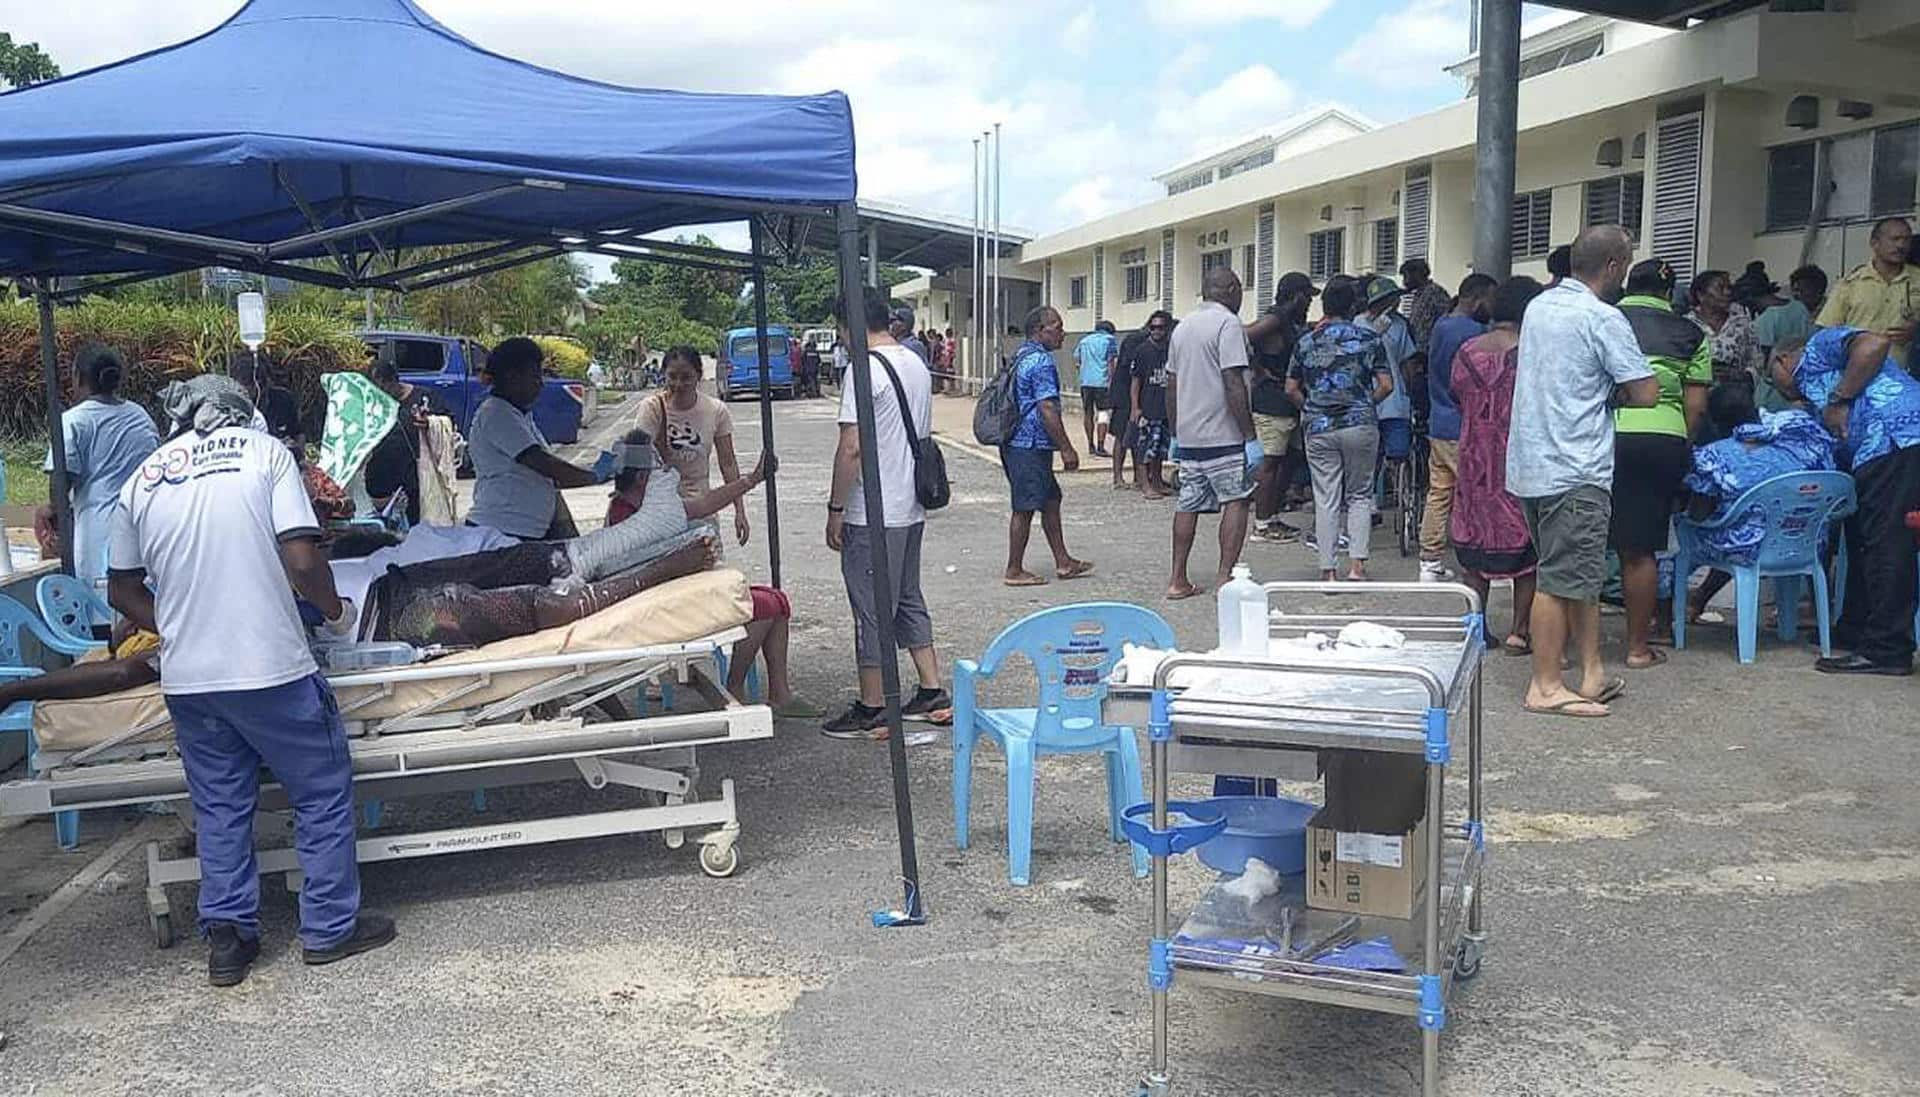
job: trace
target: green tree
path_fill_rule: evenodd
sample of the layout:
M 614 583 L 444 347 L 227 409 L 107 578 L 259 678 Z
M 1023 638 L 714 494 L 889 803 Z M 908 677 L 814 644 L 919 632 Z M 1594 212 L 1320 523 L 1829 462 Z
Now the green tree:
M 768 272 L 768 309 L 770 322 L 810 326 L 831 322 L 831 310 L 841 291 L 837 262 L 823 253 L 804 254 L 798 264 L 770 268 Z M 879 271 L 881 282 L 890 288 L 917 277 L 917 271 L 882 263 Z M 751 298 L 742 301 L 741 323 L 751 323 Z
M 0 85 L 17 88 L 59 77 L 62 73 L 57 64 L 34 43 L 15 43 L 10 34 L 0 31 Z
M 717 347 L 721 333 L 733 320 L 745 280 L 738 274 L 635 259 L 619 259 L 612 265 L 613 280 L 593 287 L 588 296 L 598 310 L 583 327 L 581 335 L 597 356 L 609 362 L 631 357 L 640 344 L 653 351 L 685 342 L 710 355 Z M 676 242 L 715 247 L 711 238 L 701 234 L 690 240 L 681 236 Z

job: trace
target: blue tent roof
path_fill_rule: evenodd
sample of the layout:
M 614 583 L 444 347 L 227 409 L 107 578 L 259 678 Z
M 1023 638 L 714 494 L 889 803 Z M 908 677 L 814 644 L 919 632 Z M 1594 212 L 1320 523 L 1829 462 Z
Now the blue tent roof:
M 258 269 L 339 249 L 366 252 L 367 235 L 300 241 L 317 230 L 447 202 L 428 216 L 401 225 L 395 216 L 377 234 L 382 247 L 529 239 L 553 243 L 559 232 L 644 233 L 676 225 L 738 219 L 768 204 L 819 209 L 856 196 L 851 109 L 842 93 L 800 97 L 700 94 L 624 88 L 572 77 L 488 52 L 445 29 L 408 0 L 251 0 L 236 16 L 201 37 L 88 72 L 0 95 L 0 275 L 128 272 L 218 264 Z M 237 256 L 193 237 L 126 236 L 84 221 L 35 217 L 35 210 L 255 245 Z

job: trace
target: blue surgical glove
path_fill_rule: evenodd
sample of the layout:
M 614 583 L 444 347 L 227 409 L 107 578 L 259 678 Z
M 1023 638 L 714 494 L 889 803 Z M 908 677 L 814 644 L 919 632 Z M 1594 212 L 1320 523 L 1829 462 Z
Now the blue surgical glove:
M 597 483 L 604 483 L 612 479 L 615 473 L 617 465 L 617 459 L 613 453 L 603 450 L 592 467 L 593 472 Z

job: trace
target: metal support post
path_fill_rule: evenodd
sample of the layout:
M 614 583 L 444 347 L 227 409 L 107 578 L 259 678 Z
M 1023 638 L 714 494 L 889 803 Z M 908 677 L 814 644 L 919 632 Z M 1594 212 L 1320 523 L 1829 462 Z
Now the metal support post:
M 992 252 L 990 269 L 992 280 L 992 299 L 991 312 L 993 323 L 991 342 L 994 368 L 998 369 L 1002 336 L 1006 326 L 1001 269 L 1001 177 L 1002 151 L 1001 123 L 995 122 L 993 128 L 992 156 L 993 174 L 991 187 L 992 199 Z
M 69 575 L 75 575 L 75 528 L 70 496 L 63 426 L 64 402 L 58 379 L 56 333 L 51 279 L 42 279 L 36 283 L 35 294 L 38 310 L 41 360 L 46 407 L 46 419 L 51 459 L 50 494 L 59 533 L 62 571 Z
M 759 392 L 763 461 L 774 456 L 773 415 L 770 382 L 770 352 L 767 313 L 766 269 L 764 253 L 763 229 L 759 218 L 750 220 L 750 235 L 753 260 L 753 301 L 759 370 Z M 776 589 L 782 587 L 777 486 L 777 475 L 770 471 L 764 480 L 769 561 L 772 584 Z
M 967 320 L 968 340 L 967 371 L 970 377 L 984 382 L 986 376 L 982 366 L 980 309 L 982 296 L 979 287 L 984 249 L 982 235 L 981 198 L 981 139 L 977 137 L 973 139 L 973 184 L 970 235 L 970 275 Z
M 1521 14 L 1521 0 L 1483 0 L 1480 8 L 1478 110 L 1473 261 L 1475 272 L 1502 280 L 1510 276 L 1512 252 L 1511 232 L 1515 174 Z
M 859 278 L 860 229 L 856 204 L 844 201 L 835 208 L 849 365 L 847 376 L 853 385 L 860 445 L 861 483 L 869 525 L 859 535 L 871 537 L 872 584 L 876 610 L 875 637 L 881 656 L 882 689 L 900 849 L 901 875 L 905 891 L 904 910 L 910 922 L 924 920 L 925 910 L 917 862 L 905 740 L 901 722 L 898 658 L 893 623 L 894 598 L 884 521 L 885 511 L 880 478 L 872 377 L 868 351 L 863 288 Z

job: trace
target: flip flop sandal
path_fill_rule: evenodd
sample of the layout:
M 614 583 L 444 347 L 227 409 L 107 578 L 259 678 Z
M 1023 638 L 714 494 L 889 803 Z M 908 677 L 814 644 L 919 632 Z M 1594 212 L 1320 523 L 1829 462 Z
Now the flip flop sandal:
M 1646 663 L 1636 664 L 1630 661 L 1625 663 L 1627 669 L 1636 671 L 1652 669 L 1664 665 L 1668 662 L 1669 657 L 1667 652 L 1658 647 L 1650 647 L 1650 658 Z
M 1010 587 L 1034 587 L 1048 584 L 1048 580 L 1040 576 L 1031 576 L 1018 579 L 1003 579 L 1003 585 Z
M 1167 601 L 1179 601 L 1196 597 L 1205 593 L 1205 588 L 1192 587 L 1183 592 L 1175 592 L 1169 591 L 1166 595 Z
M 1056 573 L 1059 579 L 1063 581 L 1069 581 L 1090 575 L 1094 570 L 1094 563 L 1087 561 L 1078 561 L 1074 567 Z
M 1580 712 L 1572 711 L 1572 706 L 1598 704 L 1605 704 L 1588 698 L 1576 696 L 1545 707 L 1523 704 L 1523 711 L 1535 715 L 1574 718 L 1606 718 L 1610 712 Z
M 1515 643 L 1510 639 L 1502 641 L 1500 648 L 1504 655 L 1511 656 L 1528 656 L 1533 652 L 1530 642 Z
M 1625 695 L 1628 687 L 1625 678 L 1613 677 L 1606 682 L 1597 696 L 1585 699 L 1602 704 L 1609 704 Z

